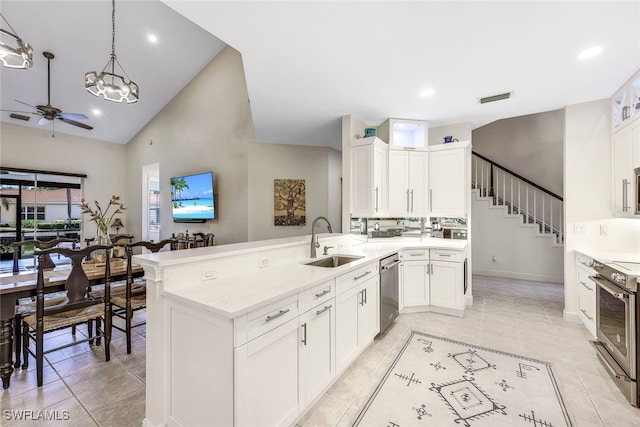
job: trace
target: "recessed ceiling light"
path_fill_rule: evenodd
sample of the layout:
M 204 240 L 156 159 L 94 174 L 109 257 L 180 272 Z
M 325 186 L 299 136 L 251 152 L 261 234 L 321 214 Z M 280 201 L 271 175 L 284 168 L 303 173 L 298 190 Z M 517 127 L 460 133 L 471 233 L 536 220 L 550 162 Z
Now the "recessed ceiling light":
M 422 97 L 427 97 L 431 96 L 436 92 L 432 89 L 425 89 L 421 91 L 419 95 Z
M 578 59 L 583 60 L 591 58 L 596 56 L 602 52 L 603 50 L 602 46 L 595 46 L 584 50 L 578 55 Z
M 93 109 L 92 110 L 93 115 L 97 116 L 101 115 L 101 110 L 95 108 Z
M 149 34 L 147 37 L 148 41 L 152 43 L 157 43 L 158 41 L 158 39 L 156 35 L 154 34 Z

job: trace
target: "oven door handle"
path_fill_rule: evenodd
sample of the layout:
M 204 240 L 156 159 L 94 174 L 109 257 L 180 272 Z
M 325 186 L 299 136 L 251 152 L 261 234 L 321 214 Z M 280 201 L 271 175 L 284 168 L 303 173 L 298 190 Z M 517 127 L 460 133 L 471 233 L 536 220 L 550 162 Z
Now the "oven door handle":
M 606 281 L 596 276 L 590 276 L 591 279 L 595 281 L 598 285 L 609 293 L 614 297 L 620 299 L 624 299 L 629 300 L 630 296 L 629 293 L 625 293 L 624 291 L 620 292 L 620 288 L 615 289 Z

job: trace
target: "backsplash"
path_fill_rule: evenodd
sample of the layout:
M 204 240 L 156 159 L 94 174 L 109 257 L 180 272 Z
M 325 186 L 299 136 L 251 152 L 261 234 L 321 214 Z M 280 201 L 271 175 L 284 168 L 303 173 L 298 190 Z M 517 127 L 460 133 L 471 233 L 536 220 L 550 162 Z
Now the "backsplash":
M 350 227 L 350 233 L 355 238 L 362 241 L 370 241 L 374 239 L 401 238 L 414 238 L 421 239 L 425 237 L 447 238 L 466 239 L 467 222 L 467 218 L 434 217 L 430 218 L 416 217 L 386 218 L 372 218 L 360 217 L 358 218 L 351 218 Z

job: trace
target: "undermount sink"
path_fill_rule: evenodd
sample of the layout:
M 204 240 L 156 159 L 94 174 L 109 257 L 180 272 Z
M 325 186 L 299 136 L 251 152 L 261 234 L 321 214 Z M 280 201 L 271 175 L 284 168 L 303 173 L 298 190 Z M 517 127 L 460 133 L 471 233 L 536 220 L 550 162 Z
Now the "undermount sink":
M 310 262 L 304 264 L 313 266 L 333 268 L 341 266 L 360 259 L 364 258 L 364 256 L 354 256 L 340 255 L 336 255 Z

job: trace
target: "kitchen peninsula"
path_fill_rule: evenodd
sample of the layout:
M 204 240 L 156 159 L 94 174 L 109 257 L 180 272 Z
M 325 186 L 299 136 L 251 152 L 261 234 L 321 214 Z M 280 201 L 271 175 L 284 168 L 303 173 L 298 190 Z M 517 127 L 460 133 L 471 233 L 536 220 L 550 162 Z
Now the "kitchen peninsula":
M 305 412 L 372 341 L 379 331 L 379 259 L 391 254 L 420 249 L 423 253 L 448 251 L 461 260 L 467 256 L 467 241 L 429 238 L 399 239 L 381 243 L 360 243 L 347 234 L 325 234 L 319 236 L 321 246 L 333 246 L 328 255 L 348 255 L 358 259 L 333 268 L 308 265 L 310 236 L 262 241 L 136 256 L 136 261 L 144 267 L 147 280 L 147 333 L 146 426 L 173 425 L 288 425 L 301 417 Z M 464 294 L 464 282 L 459 274 L 461 281 L 448 284 L 460 301 L 460 310 L 442 309 L 444 313 L 462 315 L 465 303 L 471 304 L 471 289 Z M 438 307 L 426 305 L 423 310 L 439 311 Z M 402 308 L 402 280 L 399 300 Z

